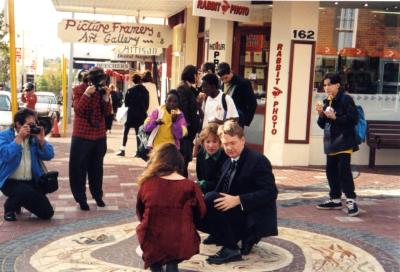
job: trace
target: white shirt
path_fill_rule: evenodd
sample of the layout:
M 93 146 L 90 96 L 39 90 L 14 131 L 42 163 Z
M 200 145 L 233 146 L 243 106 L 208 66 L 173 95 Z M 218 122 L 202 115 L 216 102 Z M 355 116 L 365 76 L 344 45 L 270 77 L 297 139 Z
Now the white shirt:
M 203 104 L 204 116 L 203 124 L 203 128 L 207 126 L 209 122 L 210 121 L 214 119 L 224 120 L 234 118 L 238 118 L 239 116 L 235 105 L 233 100 L 229 95 L 225 95 L 225 97 L 227 108 L 226 116 L 224 119 L 225 112 L 222 101 L 222 95 L 223 95 L 222 91 L 219 91 L 219 94 L 214 98 L 210 97 L 209 95 Z
M 142 85 L 148 90 L 149 94 L 149 106 L 147 112 L 148 115 L 151 115 L 152 112 L 160 106 L 159 103 L 158 98 L 157 89 L 155 84 L 150 82 L 142 83 Z
M 32 179 L 31 160 L 31 155 L 29 141 L 29 137 L 28 137 L 23 140 L 21 144 L 22 150 L 21 162 L 16 170 L 13 174 L 9 176 L 10 179 L 23 180 L 30 180 Z

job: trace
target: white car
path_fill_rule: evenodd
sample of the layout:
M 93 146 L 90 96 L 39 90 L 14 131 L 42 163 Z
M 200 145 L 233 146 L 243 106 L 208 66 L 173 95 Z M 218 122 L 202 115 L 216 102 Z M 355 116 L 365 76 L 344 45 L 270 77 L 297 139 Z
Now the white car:
M 7 128 L 12 124 L 12 120 L 11 101 L 11 96 L 9 92 L 5 91 L 0 91 L 0 130 L 2 130 Z
M 39 117 L 45 116 L 52 117 L 56 116 L 58 121 L 60 118 L 60 106 L 57 102 L 57 99 L 55 94 L 51 92 L 35 92 L 35 93 L 37 97 L 37 102 L 35 106 L 35 110 L 36 110 Z

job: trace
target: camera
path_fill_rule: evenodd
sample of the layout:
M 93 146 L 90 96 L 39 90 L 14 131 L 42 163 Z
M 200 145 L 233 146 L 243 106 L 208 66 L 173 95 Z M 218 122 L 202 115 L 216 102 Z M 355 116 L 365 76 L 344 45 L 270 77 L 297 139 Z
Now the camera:
M 106 84 L 107 77 L 102 68 L 98 67 L 94 67 L 89 71 L 88 76 L 88 81 L 96 87 L 96 91 L 99 92 L 100 96 L 102 96 L 106 93 L 104 85 Z
M 36 125 L 37 124 L 32 123 L 30 125 L 29 123 L 30 133 L 33 134 L 39 134 L 41 132 L 41 128 Z

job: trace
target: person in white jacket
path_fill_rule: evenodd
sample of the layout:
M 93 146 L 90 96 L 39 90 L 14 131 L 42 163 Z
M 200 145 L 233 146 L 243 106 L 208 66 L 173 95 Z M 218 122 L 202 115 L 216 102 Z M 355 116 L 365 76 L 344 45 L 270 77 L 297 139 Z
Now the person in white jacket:
M 148 117 L 152 112 L 160 106 L 159 100 L 158 97 L 158 93 L 156 85 L 153 81 L 152 75 L 150 71 L 146 71 L 143 75 L 142 80 L 142 85 L 145 86 L 149 93 L 149 106 L 147 112 Z

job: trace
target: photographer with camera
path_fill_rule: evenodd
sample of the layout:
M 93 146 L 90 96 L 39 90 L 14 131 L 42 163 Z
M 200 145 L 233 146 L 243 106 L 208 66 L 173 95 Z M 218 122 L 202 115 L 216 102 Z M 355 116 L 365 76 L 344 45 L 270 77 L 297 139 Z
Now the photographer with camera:
M 3 194 L 8 197 L 4 204 L 4 219 L 7 221 L 16 221 L 16 213 L 21 213 L 21 207 L 23 207 L 40 218 L 45 219 L 49 219 L 54 215 L 54 210 L 44 192 L 38 189 L 38 180 L 44 173 L 40 160 L 51 160 L 54 156 L 53 146 L 45 140 L 45 135 L 44 128 L 37 126 L 37 122 L 36 113 L 30 109 L 20 109 L 15 115 L 13 127 L 0 132 L 0 188 Z
M 93 67 L 83 78 L 87 78 L 88 85 L 81 84 L 75 87 L 73 91 L 73 106 L 75 114 L 73 124 L 73 128 L 70 152 L 69 169 L 70 185 L 72 193 L 81 210 L 88 211 L 90 209 L 87 203 L 86 190 L 86 175 L 88 176 L 89 188 L 93 198 L 96 202 L 97 206 L 104 207 L 106 203 L 102 200 L 103 194 L 102 188 L 103 176 L 103 160 L 107 149 L 105 117 L 111 114 L 110 91 L 106 86 L 106 75 L 103 69 L 98 67 Z
M 26 106 L 25 107 L 30 109 L 35 110 L 35 106 L 37 102 L 37 97 L 35 93 L 35 87 L 33 83 L 29 82 L 25 84 L 24 87 L 23 93 L 21 97 L 21 101 L 24 103 L 26 103 Z

